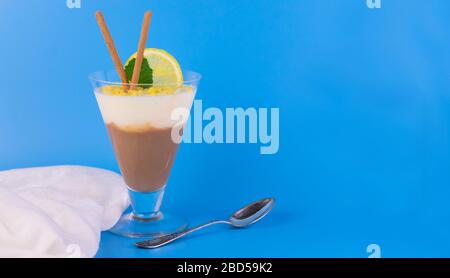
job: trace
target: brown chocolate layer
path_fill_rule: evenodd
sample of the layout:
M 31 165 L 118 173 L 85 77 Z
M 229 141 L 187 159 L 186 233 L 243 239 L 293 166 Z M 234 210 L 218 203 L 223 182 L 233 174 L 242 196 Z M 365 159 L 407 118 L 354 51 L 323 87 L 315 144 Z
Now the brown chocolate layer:
M 141 192 L 150 192 L 158 190 L 166 184 L 179 146 L 171 140 L 171 128 L 165 128 L 161 129 L 148 126 L 132 128 L 133 127 L 119 127 L 111 122 L 107 127 L 112 143 L 122 174 L 127 185 L 134 190 Z

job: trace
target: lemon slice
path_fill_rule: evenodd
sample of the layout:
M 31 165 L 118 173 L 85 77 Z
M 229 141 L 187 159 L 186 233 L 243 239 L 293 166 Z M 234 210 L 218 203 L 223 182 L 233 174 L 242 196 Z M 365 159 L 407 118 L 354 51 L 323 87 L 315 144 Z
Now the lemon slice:
M 179 64 L 175 58 L 166 51 L 161 49 L 153 48 L 147 48 L 144 52 L 144 58 L 146 58 L 153 73 L 153 86 L 176 86 L 181 85 L 183 81 L 183 77 L 181 69 Z M 136 58 L 137 53 L 135 53 L 126 61 L 125 66 L 133 59 Z

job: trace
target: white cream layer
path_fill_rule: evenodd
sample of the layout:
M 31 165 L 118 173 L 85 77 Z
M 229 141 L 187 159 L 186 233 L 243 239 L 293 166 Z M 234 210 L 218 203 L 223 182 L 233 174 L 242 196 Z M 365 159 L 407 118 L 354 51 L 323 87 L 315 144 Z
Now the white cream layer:
M 96 98 L 102 114 L 104 122 L 107 124 L 113 123 L 124 128 L 140 127 L 138 126 L 149 125 L 156 128 L 167 128 L 186 121 L 187 117 L 183 119 L 179 116 L 181 110 L 189 112 L 191 108 L 195 94 L 195 88 L 189 87 L 179 88 L 173 95 L 163 95 L 123 96 L 110 95 L 100 92 L 95 92 Z

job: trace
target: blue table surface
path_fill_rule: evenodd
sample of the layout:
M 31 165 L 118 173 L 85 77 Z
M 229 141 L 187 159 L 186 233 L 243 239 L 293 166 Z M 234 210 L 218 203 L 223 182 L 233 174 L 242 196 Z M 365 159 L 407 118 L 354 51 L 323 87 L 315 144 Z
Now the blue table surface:
M 97 257 L 368 257 L 367 245 L 378 244 L 382 257 L 450 257 L 450 77 L 450 0 L 382 0 L 382 9 L 368 9 L 365 0 L 340 1 L 322 0 L 252 0 L 94 1 L 81 0 L 81 9 L 69 9 L 64 1 L 19 0 L 0 2 L 0 62 L 1 99 L 0 104 L 0 170 L 44 165 L 77 164 L 119 170 L 87 77 L 89 73 L 113 66 L 93 16 L 95 9 L 103 11 L 123 60 L 136 50 L 144 10 L 154 10 L 148 46 L 163 48 L 176 56 L 183 68 L 198 70 L 204 75 L 196 98 L 203 100 L 203 107 L 266 107 L 280 108 L 280 149 L 275 155 L 260 155 L 258 144 L 182 144 L 169 181 L 162 209 L 185 215 L 192 224 L 199 224 L 212 218 L 222 218 L 249 202 L 268 196 L 277 197 L 277 205 L 267 217 L 250 228 L 237 230 L 224 227 L 213 227 L 157 250 L 140 250 L 133 247 L 134 241 L 103 232 Z

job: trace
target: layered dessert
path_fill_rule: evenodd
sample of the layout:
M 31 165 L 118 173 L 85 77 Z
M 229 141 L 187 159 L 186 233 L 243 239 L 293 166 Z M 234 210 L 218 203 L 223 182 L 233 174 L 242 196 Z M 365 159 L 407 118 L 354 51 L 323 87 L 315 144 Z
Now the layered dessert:
M 175 126 L 180 133 L 187 118 L 174 117 L 173 113 L 178 109 L 183 109 L 188 116 L 195 94 L 196 86 L 186 85 L 183 80 L 183 75 L 177 60 L 171 55 L 162 49 L 148 48 L 143 52 L 143 58 L 138 83 L 104 83 L 96 88 L 95 93 L 104 121 L 108 130 L 121 172 L 127 185 L 133 190 L 140 192 L 153 192 L 165 186 L 178 148 L 178 141 L 174 140 L 172 131 Z M 124 72 L 129 80 L 133 79 L 133 71 L 136 62 L 137 52 L 126 61 Z
M 180 108 L 190 110 L 195 94 L 194 88 L 189 86 L 182 86 L 177 88 L 165 87 L 152 87 L 148 89 L 138 88 L 126 92 L 119 86 L 105 86 L 98 89 L 95 93 L 103 118 L 108 130 L 111 140 L 121 171 L 126 183 L 131 189 L 141 192 L 151 192 L 162 188 L 167 182 L 179 144 L 172 139 L 172 127 L 183 125 L 180 119 L 173 119 L 172 112 Z

